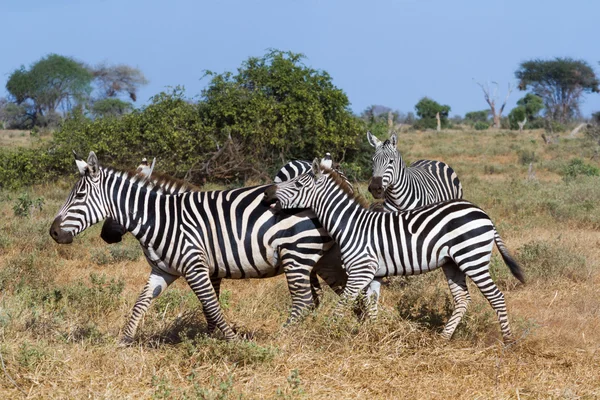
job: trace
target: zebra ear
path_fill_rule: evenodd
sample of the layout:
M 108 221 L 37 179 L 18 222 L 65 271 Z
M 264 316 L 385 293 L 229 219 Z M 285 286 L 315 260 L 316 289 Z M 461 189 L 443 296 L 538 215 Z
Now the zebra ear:
M 78 169 L 81 176 L 84 176 L 88 170 L 88 164 L 84 161 L 80 159 L 76 159 L 75 161 Z
M 315 176 L 315 178 L 318 178 L 321 174 L 321 160 L 320 160 L 317 158 L 316 157 L 313 161 L 312 166 L 312 172 Z
M 99 171 L 99 166 L 97 157 L 93 151 L 90 151 L 87 162 L 88 169 L 90 173 L 90 175 L 95 176 L 97 176 Z
M 397 146 L 397 136 L 394 132 L 390 137 L 390 143 L 395 149 Z
M 369 131 L 367 131 L 367 135 L 368 141 L 371 146 L 375 148 L 379 147 L 381 145 L 381 141 L 376 137 Z

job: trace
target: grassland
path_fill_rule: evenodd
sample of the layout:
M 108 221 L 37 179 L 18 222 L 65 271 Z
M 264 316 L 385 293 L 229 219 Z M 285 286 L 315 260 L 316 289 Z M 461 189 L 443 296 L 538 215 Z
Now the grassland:
M 377 323 L 361 324 L 350 318 L 335 322 L 329 316 L 337 298 L 327 290 L 322 307 L 310 314 L 302 324 L 282 329 L 291 303 L 283 277 L 250 281 L 224 281 L 221 301 L 227 318 L 244 338 L 230 343 L 203 334 L 206 327 L 200 305 L 184 282 L 177 282 L 150 308 L 133 347 L 119 349 L 115 343 L 149 271 L 137 244 L 129 235 L 123 244 L 108 246 L 99 239 L 100 226 L 89 229 L 68 246 L 55 244 L 46 231 L 76 177 L 15 192 L 0 192 L 0 320 L 0 352 L 3 364 L 0 374 L 0 398 L 200 398 L 213 399 L 414 398 L 461 399 L 600 398 L 600 178 L 582 176 L 564 180 L 563 172 L 572 158 L 578 157 L 593 165 L 594 146 L 584 139 L 561 140 L 557 145 L 544 145 L 539 132 L 454 132 L 441 133 L 402 133 L 398 145 L 407 161 L 427 158 L 443 160 L 453 166 L 463 181 L 465 196 L 488 212 L 528 277 L 527 285 L 519 285 L 495 253 L 492 264 L 496 280 L 505 294 L 517 343 L 508 347 L 501 345 L 498 323 L 491 308 L 472 285 L 473 302 L 451 342 L 438 337 L 452 305 L 443 274 L 439 271 L 419 277 L 395 278 L 382 288 L 382 311 Z M 14 205 L 28 206 L 26 217 L 15 217 Z M 535 180 L 527 180 L 529 162 L 534 166 Z

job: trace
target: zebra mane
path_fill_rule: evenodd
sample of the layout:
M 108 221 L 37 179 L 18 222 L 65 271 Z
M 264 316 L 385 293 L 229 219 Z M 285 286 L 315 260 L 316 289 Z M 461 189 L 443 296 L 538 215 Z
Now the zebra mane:
M 370 205 L 366 199 L 356 191 L 354 191 L 347 180 L 343 178 L 341 174 L 337 170 L 333 169 L 325 168 L 321 173 L 328 174 L 337 186 L 352 200 L 363 208 L 369 209 Z
M 107 173 L 129 181 L 139 186 L 145 187 L 150 190 L 167 193 L 172 193 L 193 192 L 200 191 L 200 188 L 190 183 L 180 179 L 174 178 L 165 174 L 154 171 L 149 179 L 136 171 L 126 171 L 120 170 L 110 167 L 102 167 Z

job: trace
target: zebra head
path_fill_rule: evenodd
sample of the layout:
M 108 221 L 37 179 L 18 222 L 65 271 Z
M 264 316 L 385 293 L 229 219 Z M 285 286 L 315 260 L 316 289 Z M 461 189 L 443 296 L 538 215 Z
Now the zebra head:
M 82 160 L 75 154 L 75 160 L 81 176 L 79 180 L 73 188 L 64 204 L 60 209 L 51 226 L 49 233 L 56 242 L 63 244 L 67 244 L 72 242 L 74 237 L 88 227 L 98 222 L 106 217 L 107 213 L 104 200 L 101 194 L 100 185 L 100 181 L 101 175 L 97 157 L 94 152 L 90 152 L 87 162 Z
M 311 208 L 313 204 L 315 186 L 318 179 L 322 174 L 321 167 L 321 163 L 319 159 L 315 159 L 312 164 L 310 170 L 292 179 L 269 186 L 266 190 L 264 196 L 264 201 L 271 204 L 271 208 L 277 210 L 296 208 Z
M 373 174 L 368 189 L 375 199 L 380 199 L 384 198 L 385 193 L 391 182 L 394 182 L 403 165 L 402 157 L 397 150 L 397 138 L 396 134 L 392 134 L 389 139 L 382 142 L 370 132 L 367 132 L 368 141 L 375 149 L 375 153 L 372 158 L 372 164 Z

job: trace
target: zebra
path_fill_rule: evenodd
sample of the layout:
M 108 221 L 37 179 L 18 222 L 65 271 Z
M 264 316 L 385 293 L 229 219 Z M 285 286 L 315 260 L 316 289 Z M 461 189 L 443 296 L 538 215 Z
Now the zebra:
M 369 211 L 349 193 L 338 173 L 333 170 L 322 171 L 313 164 L 312 170 L 294 179 L 271 186 L 265 191 L 265 200 L 275 201 L 274 209 L 311 208 L 327 231 L 340 246 L 343 264 L 349 276 L 335 314 L 341 314 L 346 303 L 355 301 L 359 293 L 376 277 L 395 275 L 411 275 L 429 272 L 441 267 L 447 279 L 455 304 L 455 308 L 442 333 L 442 337 L 450 339 L 466 310 L 470 299 L 466 283 L 468 275 L 489 302 L 497 314 L 504 340 L 508 342 L 512 337 L 503 293 L 498 288 L 490 276 L 489 265 L 494 241 L 497 246 L 505 263 L 516 278 L 524 283 L 525 279 L 519 265 L 511 256 L 488 215 L 482 210 L 466 200 L 454 199 L 406 211 L 383 213 Z M 370 310 L 373 318 L 376 309 L 376 298 L 371 300 Z
M 297 210 L 277 215 L 262 200 L 267 185 L 222 191 L 200 192 L 163 177 L 147 179 L 141 175 L 101 167 L 94 152 L 90 152 L 87 162 L 80 159 L 75 159 L 81 176 L 57 214 L 50 228 L 50 234 L 57 243 L 71 243 L 76 235 L 109 215 L 118 224 L 123 226 L 138 239 L 152 268 L 152 272 L 133 309 L 121 341 L 124 345 L 132 341 L 139 322 L 153 298 L 157 297 L 180 276 L 184 277 L 202 304 L 209 332 L 218 326 L 227 340 L 235 338 L 235 334 L 225 320 L 219 305 L 217 296 L 222 278 L 260 278 L 285 273 L 292 298 L 292 309 L 287 324 L 298 320 L 308 308 L 313 306 L 314 291 L 311 286 L 316 270 L 320 270 L 328 283 L 339 293 L 345 283 L 346 275 L 340 264 L 339 251 L 310 210 Z
M 424 160 L 415 161 L 407 168 L 397 148 L 397 134 L 392 134 L 389 139 L 382 142 L 371 133 L 367 132 L 368 141 L 376 150 L 372 159 L 373 163 L 373 174 L 367 190 L 377 199 L 385 199 L 383 206 L 386 211 L 397 211 L 408 210 L 438 202 L 453 199 L 461 199 L 463 195 L 463 189 L 457 175 L 453 169 L 442 161 Z
M 273 181 L 275 183 L 280 183 L 289 180 L 298 176 L 306 172 L 311 170 L 311 161 L 295 160 L 289 162 L 280 169 L 276 175 Z M 327 152 L 320 162 L 321 167 L 330 169 L 333 168 L 341 172 L 339 163 L 334 163 L 330 153 Z

